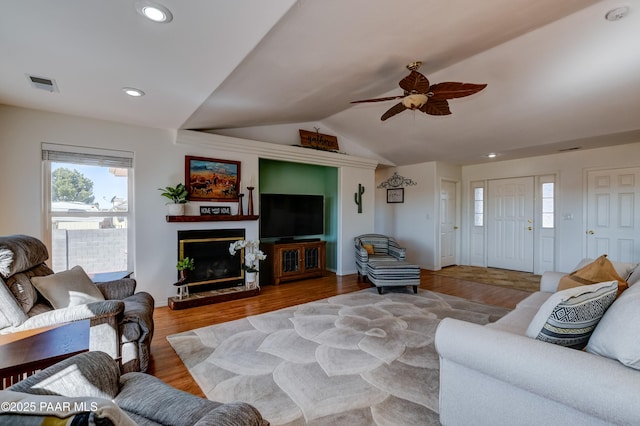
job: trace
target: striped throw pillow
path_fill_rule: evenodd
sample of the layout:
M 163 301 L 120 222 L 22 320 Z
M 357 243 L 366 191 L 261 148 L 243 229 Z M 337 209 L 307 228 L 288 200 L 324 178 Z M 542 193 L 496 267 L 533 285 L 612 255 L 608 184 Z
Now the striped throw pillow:
M 611 304 L 615 301 L 618 289 L 618 281 L 610 281 L 601 283 L 571 288 L 554 293 L 540 308 L 529 325 L 525 335 L 539 340 L 576 349 L 583 349 L 587 344 L 591 335 L 602 317 Z

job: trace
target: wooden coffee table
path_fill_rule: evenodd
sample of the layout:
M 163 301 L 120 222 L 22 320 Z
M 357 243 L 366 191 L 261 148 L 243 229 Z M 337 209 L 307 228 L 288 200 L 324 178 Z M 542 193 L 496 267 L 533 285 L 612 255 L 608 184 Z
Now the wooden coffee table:
M 0 336 L 0 389 L 3 389 L 41 370 L 69 357 L 89 350 L 89 336 L 90 320 L 84 320 L 9 334 Z

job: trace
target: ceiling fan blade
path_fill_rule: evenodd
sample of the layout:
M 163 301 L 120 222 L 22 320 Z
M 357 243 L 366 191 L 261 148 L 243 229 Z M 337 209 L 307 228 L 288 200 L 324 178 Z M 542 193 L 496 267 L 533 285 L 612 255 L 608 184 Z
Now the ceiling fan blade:
M 428 100 L 419 110 L 430 115 L 434 115 L 438 116 L 445 115 L 450 115 L 451 113 L 449 106 L 448 101 L 443 99 L 436 99 L 432 97 L 428 99 Z
M 404 78 L 398 83 L 400 87 L 407 92 L 412 93 L 426 94 L 429 90 L 430 85 L 429 81 L 425 76 L 418 72 L 413 69 L 410 74 Z
M 388 97 L 371 99 L 355 101 L 349 102 L 352 103 L 358 103 L 375 102 L 379 102 L 391 100 L 400 99 L 404 97 L 405 96 L 391 96 L 393 97 Z
M 436 99 L 441 100 L 459 98 L 469 96 L 482 90 L 488 85 L 484 84 L 478 84 L 454 82 L 443 82 L 431 86 L 430 90 L 433 94 L 432 99 Z
M 389 118 L 407 109 L 401 102 L 392 107 L 388 110 L 382 115 L 381 120 L 384 121 Z

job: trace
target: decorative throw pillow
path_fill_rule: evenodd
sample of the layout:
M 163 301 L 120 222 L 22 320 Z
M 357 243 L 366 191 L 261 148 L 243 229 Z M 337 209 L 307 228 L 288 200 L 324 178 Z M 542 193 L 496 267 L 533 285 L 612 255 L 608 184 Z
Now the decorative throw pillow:
M 615 280 L 618 282 L 618 295 L 628 288 L 626 280 L 619 275 L 615 269 L 611 261 L 607 258 L 605 254 L 583 267 L 561 278 L 557 289 L 562 290 L 575 287 Z
M 631 287 L 620 296 L 607 311 L 595 330 L 588 343 L 585 351 L 616 360 L 629 367 L 640 370 L 640 333 L 640 288 L 639 284 Z
M 88 303 L 105 300 L 102 294 L 83 269 L 78 265 L 69 270 L 46 276 L 34 277 L 31 279 L 32 283 L 47 301 L 56 309 L 85 304 Z
M 632 270 L 631 270 L 627 278 L 627 282 L 630 287 L 635 283 L 640 281 L 640 265 L 638 265 Z
M 617 280 L 572 288 L 557 292 L 550 296 L 539 309 L 527 329 L 526 336 L 547 342 L 582 350 L 586 345 L 593 331 L 608 308 L 615 300 L 618 288 Z
M 363 246 L 369 255 L 373 255 L 374 253 L 374 248 L 372 244 L 363 244 Z

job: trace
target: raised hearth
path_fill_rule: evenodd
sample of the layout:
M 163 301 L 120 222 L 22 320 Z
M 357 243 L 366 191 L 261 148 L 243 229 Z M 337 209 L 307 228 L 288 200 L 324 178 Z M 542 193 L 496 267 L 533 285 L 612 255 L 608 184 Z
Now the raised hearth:
M 256 288 L 248 290 L 243 286 L 217 290 L 198 292 L 182 299 L 177 296 L 171 297 L 168 300 L 168 305 L 171 309 L 176 310 L 191 308 L 211 304 L 244 298 L 256 296 L 260 294 L 260 288 Z

